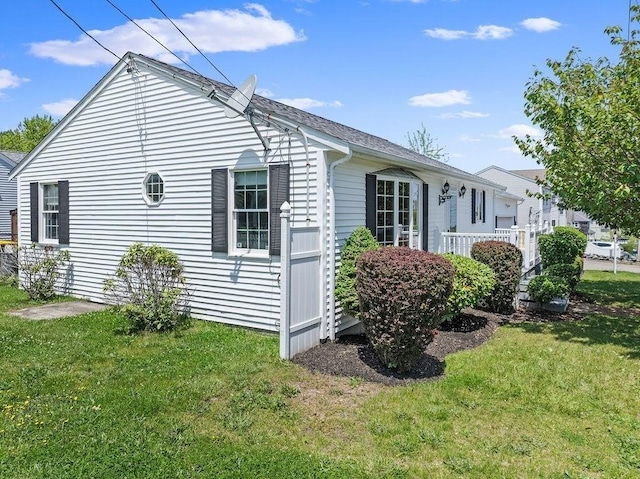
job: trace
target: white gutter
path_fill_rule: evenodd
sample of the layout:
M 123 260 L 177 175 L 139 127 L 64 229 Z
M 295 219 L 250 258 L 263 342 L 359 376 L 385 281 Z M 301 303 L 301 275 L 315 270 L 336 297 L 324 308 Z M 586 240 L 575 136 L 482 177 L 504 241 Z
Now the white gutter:
M 330 212 L 329 236 L 330 242 L 328 254 L 329 270 L 329 292 L 330 302 L 329 325 L 329 339 L 334 342 L 336 335 L 335 326 L 336 322 L 335 303 L 335 292 L 336 258 L 336 247 L 335 243 L 336 233 L 336 220 L 335 216 L 336 212 L 334 185 L 334 177 L 335 168 L 351 160 L 353 153 L 350 147 L 346 151 L 341 151 L 346 154 L 344 157 L 332 163 L 329 168 L 329 190 Z M 322 336 L 324 334 L 321 329 Z

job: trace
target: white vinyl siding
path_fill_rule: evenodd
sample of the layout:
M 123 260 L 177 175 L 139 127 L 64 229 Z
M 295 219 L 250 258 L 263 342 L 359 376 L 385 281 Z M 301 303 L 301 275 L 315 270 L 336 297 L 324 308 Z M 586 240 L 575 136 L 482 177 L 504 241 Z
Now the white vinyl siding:
M 310 168 L 307 182 L 307 160 L 302 140 L 296 134 L 287 135 L 273 128 L 260 127 L 262 134 L 271 139 L 272 152 L 265 159 L 263 147 L 248 121 L 242 118 L 230 120 L 224 116 L 222 107 L 206 98 L 197 90 L 178 85 L 172 79 L 154 74 L 139 65 L 140 73 L 133 79 L 124 69 L 105 79 L 97 94 L 58 134 L 19 176 L 21 190 L 28 193 L 30 182 L 46 183 L 62 178 L 69 179 L 70 255 L 74 270 L 69 293 L 101 303 L 103 281 L 113 274 L 120 258 L 133 242 L 156 243 L 175 251 L 184 263 L 187 282 L 194 292 L 191 302 L 193 317 L 276 331 L 279 318 L 279 261 L 277 257 L 253 258 L 231 256 L 211 251 L 211 170 L 215 168 L 243 169 L 262 168 L 268 163 L 288 162 L 291 166 L 291 198 L 294 226 L 317 225 L 316 146 L 310 145 Z M 164 200 L 152 209 L 141 199 L 141 187 L 147 173 L 160 171 L 164 186 Z M 29 195 L 23 193 L 20 204 L 20 241 L 29 242 Z

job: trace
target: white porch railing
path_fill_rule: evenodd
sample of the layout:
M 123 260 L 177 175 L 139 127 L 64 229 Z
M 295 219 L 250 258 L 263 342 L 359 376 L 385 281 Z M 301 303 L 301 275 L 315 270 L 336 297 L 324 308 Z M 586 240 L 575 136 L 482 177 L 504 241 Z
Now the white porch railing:
M 550 233 L 551 229 L 546 221 L 545 224 L 540 228 L 535 225 L 527 225 L 522 229 L 515 226 L 509 229 L 503 228 L 497 229 L 492 233 L 455 233 L 445 232 L 441 233 L 441 239 L 439 249 L 439 253 L 454 253 L 469 257 L 471 254 L 471 247 L 476 242 L 493 240 L 496 241 L 505 241 L 515 245 L 522 251 L 523 257 L 522 271 L 526 272 L 532 269 L 540 262 L 538 242 L 538 237 L 542 234 Z

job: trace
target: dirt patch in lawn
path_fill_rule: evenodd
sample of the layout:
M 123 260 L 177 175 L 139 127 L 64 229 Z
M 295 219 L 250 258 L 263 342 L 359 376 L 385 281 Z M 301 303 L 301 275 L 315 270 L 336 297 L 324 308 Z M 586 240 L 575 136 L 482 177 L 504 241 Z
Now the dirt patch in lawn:
M 428 345 L 424 353 L 410 373 L 402 374 L 387 368 L 381 363 L 372 347 L 362 335 L 349 335 L 338 338 L 335 342 L 327 342 L 295 356 L 292 361 L 314 372 L 394 386 L 419 381 L 428 381 L 435 380 L 443 376 L 445 368 L 445 358 L 449 354 L 478 347 L 490 339 L 500 324 L 522 322 L 574 321 L 583 319 L 588 313 L 617 314 L 634 314 L 628 310 L 600 306 L 586 302 L 583 298 L 576 297 L 572 299 L 568 310 L 563 313 L 520 309 L 511 315 L 503 315 L 477 310 L 466 310 L 453 324 L 441 326 L 432 343 Z

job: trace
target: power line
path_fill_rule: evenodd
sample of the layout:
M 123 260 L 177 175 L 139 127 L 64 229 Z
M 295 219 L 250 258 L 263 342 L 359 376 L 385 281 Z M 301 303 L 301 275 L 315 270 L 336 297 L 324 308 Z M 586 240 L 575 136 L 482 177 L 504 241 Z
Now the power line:
M 230 85 L 236 88 L 232 81 L 218 68 L 211 62 L 208 58 L 187 36 L 173 21 L 158 5 L 154 0 L 150 0 L 151 2 L 162 14 L 182 35 L 200 54 Z
M 162 43 L 156 38 L 152 35 L 134 20 L 118 7 L 110 0 L 106 0 L 109 4 L 125 17 L 132 23 L 141 30 L 162 47 L 190 69 L 197 74 L 203 76 L 193 67 L 171 50 Z
M 94 37 L 90 34 L 75 20 L 60 7 L 54 0 L 49 1 L 62 13 L 78 27 L 81 31 L 95 42 L 101 47 L 105 50 L 110 53 L 119 60 L 122 59 L 117 55 L 113 51 L 106 47 Z

